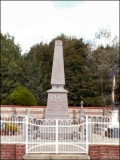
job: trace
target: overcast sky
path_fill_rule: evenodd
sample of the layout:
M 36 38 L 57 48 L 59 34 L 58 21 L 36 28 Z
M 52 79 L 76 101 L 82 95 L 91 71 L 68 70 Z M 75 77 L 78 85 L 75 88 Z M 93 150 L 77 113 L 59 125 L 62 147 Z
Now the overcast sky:
M 10 35 L 15 37 L 15 42 L 20 44 L 22 49 L 22 53 L 28 52 L 31 46 L 42 41 L 48 43 L 54 38 L 62 33 L 68 36 L 75 36 L 78 38 L 83 38 L 87 40 L 94 39 L 96 32 L 101 28 L 105 28 L 108 26 L 112 33 L 112 36 L 119 35 L 119 1 L 1 1 L 1 32 L 4 34 L 8 32 Z

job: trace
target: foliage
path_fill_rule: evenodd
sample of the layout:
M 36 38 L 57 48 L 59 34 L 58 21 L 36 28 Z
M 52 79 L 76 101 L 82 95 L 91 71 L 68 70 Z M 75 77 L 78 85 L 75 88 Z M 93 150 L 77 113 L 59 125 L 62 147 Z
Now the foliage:
M 2 100 L 1 103 L 3 105 L 10 105 L 11 103 L 8 98 L 6 98 Z
M 19 44 L 16 45 L 14 41 L 14 37 L 13 37 L 8 34 L 2 35 L 4 34 L 0 33 L 1 43 L 1 79 L 2 83 L 1 90 L 1 100 L 2 100 L 8 96 L 15 88 L 21 85 L 22 79 L 21 72 L 23 64 L 23 59 L 21 55 L 21 50 Z
M 94 85 L 96 82 L 96 86 L 100 87 L 99 88 L 99 95 L 101 98 L 101 104 L 102 106 L 111 105 L 111 94 L 112 82 L 110 77 L 108 76 L 110 72 L 112 66 L 112 62 L 114 62 L 115 66 L 115 69 L 118 70 L 117 66 L 119 65 L 119 45 L 116 39 L 116 36 L 112 41 L 112 43 L 110 42 L 109 41 L 111 34 L 107 29 L 102 29 L 97 33 L 96 34 L 96 38 L 101 39 L 101 37 L 104 37 L 105 41 L 110 43 L 108 45 L 107 42 L 105 46 L 101 45 L 100 44 L 97 48 L 90 52 L 90 53 L 87 58 L 86 69 L 88 73 L 91 73 L 90 77 L 91 76 L 93 80 Z M 119 94 L 118 90 L 119 86 L 118 84 L 119 80 L 119 74 L 117 74 L 116 81 L 115 93 L 117 93 L 115 96 L 115 101 L 118 102 L 119 100 L 118 96 Z
M 36 100 L 34 96 L 27 88 L 23 87 L 19 87 L 15 90 L 7 97 L 6 102 L 8 102 L 8 104 L 12 104 L 15 105 L 13 104 L 17 105 L 28 106 L 37 105 Z M 3 103 L 5 103 L 5 100 L 3 100 Z
M 83 100 L 87 107 L 88 106 L 97 106 L 95 105 L 100 106 L 102 105 L 101 102 L 101 97 L 96 97 L 90 98 L 92 97 L 85 97 L 87 98 L 83 98 Z
M 50 68 L 49 66 L 48 68 L 48 63 L 46 61 L 39 59 L 39 55 L 37 54 L 41 54 L 40 58 L 41 56 L 42 58 L 42 53 L 39 52 L 39 49 L 38 50 L 38 51 L 37 51 L 33 49 L 29 52 L 31 53 L 27 56 L 26 56 L 25 60 L 25 64 L 23 70 L 24 68 L 24 86 L 30 90 L 34 95 L 36 99 L 38 104 L 42 105 L 46 105 L 47 97 L 46 89 L 47 91 L 47 88 L 48 90 L 47 85 L 49 85 L 48 79 L 49 79 L 48 77 L 50 73 Z M 48 69 L 49 71 L 47 71 Z M 41 49 L 41 46 L 40 47 Z
M 108 75 L 111 69 L 112 60 L 115 64 L 116 70 L 119 65 L 119 44 L 116 37 L 110 42 L 111 34 L 109 30 L 105 29 L 100 29 L 96 34 L 96 40 L 94 45 L 90 42 L 84 42 L 82 38 L 79 39 L 75 37 L 69 36 L 62 34 L 54 39 L 48 44 L 42 42 L 38 44 L 33 45 L 28 53 L 21 55 L 21 50 L 19 45 L 14 43 L 14 37 L 12 37 L 8 34 L 5 35 L 1 34 L 1 69 L 1 80 L 2 78 L 1 96 L 2 104 L 8 104 L 31 105 L 36 105 L 36 100 L 38 105 L 47 105 L 47 92 L 51 87 L 50 83 L 51 79 L 52 66 L 54 49 L 54 44 L 56 39 L 62 40 L 63 44 L 63 50 L 65 74 L 65 89 L 68 90 L 68 104 L 71 106 L 80 106 L 80 101 L 84 101 L 84 106 L 104 106 L 111 105 L 111 93 L 112 83 L 110 78 Z M 119 96 L 120 85 L 119 84 L 119 74 L 117 74 L 116 78 L 115 97 L 115 101 L 118 102 L 120 101 Z M 96 41 L 102 39 L 100 38 L 105 38 L 106 46 L 101 45 L 97 46 Z M 30 91 L 33 97 L 29 98 L 28 94 L 27 89 Z M 15 89 L 21 86 L 24 86 L 24 89 L 17 90 Z
M 14 132 L 18 132 L 19 130 L 18 126 L 14 125 L 10 123 L 5 123 L 5 132 L 11 131 Z

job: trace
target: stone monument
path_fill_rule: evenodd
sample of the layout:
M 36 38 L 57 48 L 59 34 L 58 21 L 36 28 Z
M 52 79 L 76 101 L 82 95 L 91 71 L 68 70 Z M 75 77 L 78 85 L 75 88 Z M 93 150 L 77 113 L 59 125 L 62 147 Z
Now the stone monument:
M 56 40 L 55 43 L 54 53 L 53 62 L 52 70 L 51 83 L 52 89 L 51 89 L 47 91 L 48 95 L 47 104 L 47 108 L 45 114 L 45 119 L 69 119 L 68 106 L 68 99 L 67 97 L 68 91 L 64 89 L 65 81 L 64 67 L 63 50 L 62 41 L 60 40 Z
M 81 104 L 80 113 L 80 117 L 79 115 L 80 119 L 84 117 L 84 113 L 83 106 L 83 102 L 82 100 L 80 104 Z

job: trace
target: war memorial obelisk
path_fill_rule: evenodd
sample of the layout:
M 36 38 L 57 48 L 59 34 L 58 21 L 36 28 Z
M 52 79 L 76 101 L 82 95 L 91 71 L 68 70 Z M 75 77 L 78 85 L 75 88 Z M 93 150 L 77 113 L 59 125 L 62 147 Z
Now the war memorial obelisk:
M 47 91 L 48 95 L 47 104 L 47 108 L 45 114 L 45 119 L 69 119 L 68 106 L 68 99 L 67 97 L 68 91 L 64 89 L 65 81 L 64 67 L 63 50 L 62 41 L 60 40 L 56 40 L 55 43 L 54 53 L 53 62 L 52 70 L 51 83 L 52 88 L 51 89 Z

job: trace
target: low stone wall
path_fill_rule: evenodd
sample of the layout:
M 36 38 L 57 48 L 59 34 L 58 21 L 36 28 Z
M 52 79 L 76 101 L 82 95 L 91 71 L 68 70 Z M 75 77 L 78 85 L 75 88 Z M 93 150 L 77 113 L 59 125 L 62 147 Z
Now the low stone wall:
M 120 147 L 117 145 L 91 145 L 90 144 L 89 149 L 90 160 L 103 160 L 101 159 L 107 160 L 111 159 L 112 160 L 116 160 L 120 158 Z
M 1 114 L 14 114 L 16 113 L 18 115 L 25 115 L 26 109 L 28 109 L 29 113 L 30 116 L 38 118 L 43 118 L 44 116 L 44 111 L 46 108 L 46 106 L 24 106 L 8 105 L 2 105 L 1 108 Z M 104 108 L 106 110 L 106 115 L 109 116 L 110 114 L 110 112 L 108 112 L 112 109 L 109 107 L 105 107 L 107 108 L 103 107 L 83 107 L 84 113 L 86 115 L 93 115 L 91 116 L 101 115 L 102 117 Z M 80 107 L 68 107 L 69 114 L 72 119 L 73 117 L 73 111 L 74 109 L 76 113 L 76 117 L 79 118 L 80 111 Z

